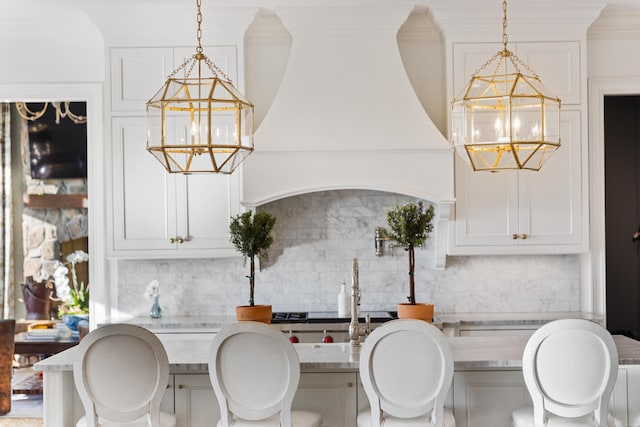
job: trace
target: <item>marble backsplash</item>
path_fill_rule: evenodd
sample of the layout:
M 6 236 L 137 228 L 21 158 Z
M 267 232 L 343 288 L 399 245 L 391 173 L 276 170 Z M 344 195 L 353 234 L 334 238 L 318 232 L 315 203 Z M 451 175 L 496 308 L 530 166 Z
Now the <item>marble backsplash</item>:
M 350 287 L 352 259 L 358 258 L 362 310 L 393 310 L 398 302 L 405 302 L 408 291 L 408 255 L 403 249 L 386 250 L 383 257 L 375 256 L 374 239 L 375 226 L 386 226 L 386 212 L 391 208 L 415 199 L 402 195 L 364 190 L 338 190 L 312 193 L 279 200 L 259 207 L 276 215 L 275 240 L 269 252 L 269 258 L 256 274 L 256 304 L 273 304 L 273 311 L 337 311 L 337 294 L 343 281 Z M 435 303 L 437 312 L 448 313 L 489 312 L 531 312 L 574 311 L 579 309 L 579 261 L 577 255 L 487 256 L 448 257 L 446 270 L 433 270 L 433 249 L 429 239 L 424 247 L 416 249 L 416 296 L 418 301 Z M 239 257 L 199 260 L 131 260 L 118 262 L 117 308 L 122 318 L 147 314 L 152 303 L 143 297 L 146 285 L 155 278 L 160 282 L 160 302 L 166 315 L 200 315 L 233 314 L 236 306 L 246 304 L 248 299 L 248 268 Z

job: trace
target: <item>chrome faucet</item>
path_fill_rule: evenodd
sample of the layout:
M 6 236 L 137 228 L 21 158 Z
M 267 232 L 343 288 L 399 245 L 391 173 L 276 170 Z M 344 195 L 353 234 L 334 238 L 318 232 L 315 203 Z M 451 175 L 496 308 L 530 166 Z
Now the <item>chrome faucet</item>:
M 359 314 L 360 298 L 361 292 L 360 292 L 358 272 L 358 262 L 356 257 L 353 261 L 352 274 L 352 283 L 351 318 L 349 328 L 350 345 L 353 347 L 360 347 L 360 337 L 368 335 L 371 331 L 370 316 L 371 315 L 367 314 L 365 327 L 360 327 L 358 318 Z

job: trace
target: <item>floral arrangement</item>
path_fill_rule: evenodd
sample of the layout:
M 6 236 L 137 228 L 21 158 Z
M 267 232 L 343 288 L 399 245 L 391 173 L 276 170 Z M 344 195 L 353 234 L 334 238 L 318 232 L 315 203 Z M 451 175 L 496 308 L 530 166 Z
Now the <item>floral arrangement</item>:
M 58 313 L 59 317 L 65 314 L 89 314 L 89 285 L 82 282 L 78 283 L 78 279 L 76 271 L 76 264 L 89 261 L 89 254 L 81 250 L 77 250 L 68 255 L 65 264 L 57 260 L 54 269 L 53 280 L 55 284 L 57 298 L 61 301 Z M 69 280 L 69 272 L 71 272 L 71 287 Z
M 149 282 L 149 283 L 146 287 L 144 293 L 144 297 L 149 300 L 154 299 L 154 298 L 159 296 L 159 281 L 157 280 L 153 280 Z

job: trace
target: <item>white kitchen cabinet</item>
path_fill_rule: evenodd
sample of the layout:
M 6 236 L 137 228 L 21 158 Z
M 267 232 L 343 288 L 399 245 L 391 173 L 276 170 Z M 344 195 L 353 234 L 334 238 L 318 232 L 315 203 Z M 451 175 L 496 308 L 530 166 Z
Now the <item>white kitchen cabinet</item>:
M 586 193 L 582 166 L 585 160 L 581 148 L 581 131 L 580 113 L 576 111 L 563 111 L 561 118 L 561 148 L 551 157 L 540 171 L 514 171 L 494 173 L 474 172 L 460 158 L 456 158 L 456 206 L 455 239 L 450 250 L 450 254 L 466 254 L 499 253 L 505 254 L 526 253 L 569 253 L 585 251 L 588 243 L 586 227 Z
M 456 200 L 454 233 L 449 246 L 449 255 L 495 254 L 579 253 L 588 249 L 586 136 L 583 132 L 583 108 L 579 105 L 581 101 L 581 62 L 578 42 L 561 43 L 519 43 L 515 46 L 509 46 L 528 66 L 539 74 L 543 82 L 562 99 L 561 122 L 561 147 L 545 164 L 539 172 L 527 171 L 508 171 L 495 173 L 475 172 L 457 155 L 455 162 Z M 502 47 L 496 44 L 453 44 L 453 90 L 457 96 L 471 76 L 481 65 Z M 484 70 L 483 73 L 491 74 L 493 70 Z
M 229 241 L 229 229 L 230 217 L 240 212 L 240 174 L 224 175 L 205 174 L 197 175 L 168 174 L 157 160 L 146 151 L 146 117 L 117 117 L 112 120 L 113 156 L 112 170 L 113 174 L 113 229 L 112 255 L 150 258 L 167 257 L 201 257 L 231 256 L 237 254 Z M 186 125 L 173 127 L 184 131 Z
M 215 425 L 220 418 L 219 406 L 212 388 L 209 376 L 204 374 L 194 374 L 190 375 L 175 375 L 175 413 L 178 427 L 188 427 L 211 426 Z
M 119 113 L 123 112 L 144 113 L 146 108 L 146 103 L 162 86 L 170 74 L 188 58 L 195 54 L 195 47 L 115 47 L 110 50 L 111 111 Z M 237 73 L 237 50 L 235 46 L 203 46 L 203 53 L 236 83 Z
M 508 43 L 507 48 L 512 52 L 540 77 L 545 86 L 561 99 L 563 107 L 579 105 L 582 101 L 582 69 L 580 43 L 576 41 L 566 42 L 530 42 Z M 453 64 L 452 68 L 453 88 L 453 96 L 457 97 L 469 81 L 472 75 L 495 54 L 503 49 L 503 45 L 499 43 L 453 43 Z M 494 70 L 489 67 L 477 74 L 482 75 L 491 75 Z M 521 66 L 521 72 L 528 74 L 525 68 Z
M 513 410 L 525 406 L 531 405 L 531 400 L 522 375 L 522 371 L 493 370 L 489 371 L 461 371 L 455 372 L 453 385 L 454 391 L 454 411 L 457 427 L 511 427 L 510 417 Z M 621 367 L 611 399 L 609 411 L 625 425 L 638 425 L 627 423 L 627 376 L 626 367 Z
M 113 47 L 110 52 L 112 179 L 112 225 L 110 255 L 131 258 L 192 258 L 233 256 L 238 254 L 229 241 L 230 218 L 240 212 L 241 177 L 239 172 L 231 175 L 198 174 L 194 175 L 168 174 L 157 160 L 146 151 L 146 103 L 164 83 L 169 74 L 195 53 L 195 47 Z M 237 50 L 235 46 L 205 47 L 203 52 L 233 81 L 237 76 Z M 168 124 L 168 133 L 186 134 L 189 126 L 176 120 Z
M 317 411 L 323 415 L 323 426 L 330 427 L 351 427 L 356 425 L 357 409 L 357 373 L 344 373 L 321 372 L 317 373 L 302 373 L 299 385 L 293 403 L 293 409 Z M 208 425 L 214 425 L 220 417 L 219 408 L 208 374 L 174 375 L 175 391 L 175 413 L 179 427 L 198 427 Z

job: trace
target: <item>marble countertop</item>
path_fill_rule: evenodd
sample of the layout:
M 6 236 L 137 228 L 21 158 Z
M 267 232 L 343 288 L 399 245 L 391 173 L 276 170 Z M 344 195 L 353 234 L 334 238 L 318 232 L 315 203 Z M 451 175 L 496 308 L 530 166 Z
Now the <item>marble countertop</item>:
M 542 313 L 437 313 L 434 322 L 444 327 L 477 326 L 514 326 L 541 325 L 553 320 L 565 318 L 581 318 L 591 320 L 601 324 L 605 323 L 602 316 L 597 316 L 590 313 L 580 312 L 544 312 Z M 160 319 L 152 319 L 148 316 L 144 316 L 123 320 L 123 322 L 137 324 L 153 331 L 162 333 L 183 332 L 187 330 L 191 332 L 215 332 L 228 323 L 236 322 L 235 315 L 219 315 L 215 316 L 165 316 Z
M 494 336 L 490 337 L 447 337 L 453 353 L 455 370 L 520 369 L 523 350 L 528 338 L 523 336 Z M 359 348 L 352 348 L 348 343 L 335 343 L 331 344 L 295 344 L 302 371 L 358 371 Z M 170 361 L 170 372 L 175 373 L 205 373 L 209 370 L 207 364 L 212 338 L 206 338 L 201 335 L 184 334 L 168 340 L 161 337 Z M 620 365 L 640 365 L 640 342 L 624 336 L 614 336 L 618 351 Z M 34 368 L 44 371 L 71 371 L 77 348 L 74 347 L 37 363 Z

